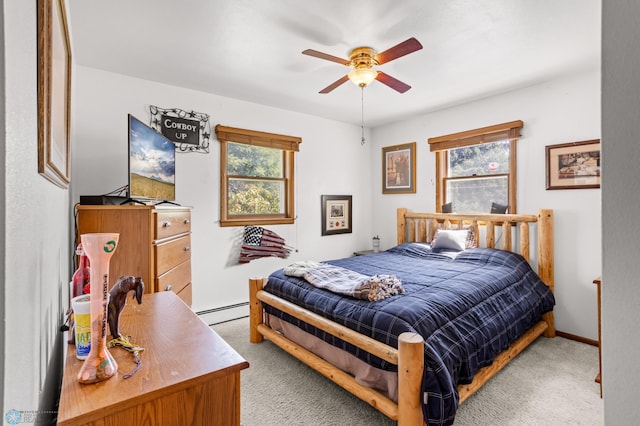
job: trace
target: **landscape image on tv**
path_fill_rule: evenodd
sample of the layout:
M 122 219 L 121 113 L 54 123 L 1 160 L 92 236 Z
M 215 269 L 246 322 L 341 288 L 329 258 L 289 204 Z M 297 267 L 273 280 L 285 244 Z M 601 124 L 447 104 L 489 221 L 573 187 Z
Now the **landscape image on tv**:
M 133 199 L 153 199 L 170 201 L 175 200 L 175 146 L 171 141 L 129 114 L 129 197 Z

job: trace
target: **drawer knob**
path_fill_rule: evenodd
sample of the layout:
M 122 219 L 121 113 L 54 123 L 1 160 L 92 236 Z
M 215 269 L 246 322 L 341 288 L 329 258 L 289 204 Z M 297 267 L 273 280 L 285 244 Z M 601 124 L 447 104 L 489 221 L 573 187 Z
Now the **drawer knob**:
M 184 224 L 189 224 L 190 222 L 190 220 L 188 219 L 184 219 Z
M 163 222 L 162 226 L 166 228 L 170 227 L 171 225 L 172 224 L 168 221 L 164 221 L 166 222 Z
M 185 253 L 186 252 L 190 251 L 190 246 L 185 246 L 184 249 Z
M 172 286 L 173 285 L 169 284 L 165 287 L 165 291 L 172 291 Z

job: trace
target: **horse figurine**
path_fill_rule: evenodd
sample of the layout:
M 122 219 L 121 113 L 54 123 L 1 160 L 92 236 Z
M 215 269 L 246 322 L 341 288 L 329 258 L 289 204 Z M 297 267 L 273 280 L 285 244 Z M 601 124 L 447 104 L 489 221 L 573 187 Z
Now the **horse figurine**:
M 118 339 L 121 335 L 119 331 L 119 323 L 120 315 L 126 304 L 126 298 L 129 291 L 134 291 L 134 296 L 140 305 L 142 302 L 142 296 L 144 292 L 144 284 L 140 277 L 128 276 L 121 276 L 109 292 L 110 296 L 108 307 L 108 320 L 109 328 L 111 333 L 112 339 Z

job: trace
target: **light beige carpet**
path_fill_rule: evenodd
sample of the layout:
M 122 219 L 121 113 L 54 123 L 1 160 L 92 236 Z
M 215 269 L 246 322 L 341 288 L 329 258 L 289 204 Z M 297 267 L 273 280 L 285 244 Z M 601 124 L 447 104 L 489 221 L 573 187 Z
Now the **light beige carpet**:
M 478 392 L 459 407 L 455 426 L 511 425 L 515 426 L 562 425 L 602 425 L 602 401 L 599 394 L 599 386 L 594 380 L 598 367 L 598 352 L 596 347 L 557 337 L 553 339 L 540 338 L 513 361 Z M 248 317 L 211 326 L 214 330 L 250 363 L 250 368 L 241 372 L 241 424 L 245 426 L 334 425 L 363 426 L 396 424 L 371 407 L 267 341 L 261 344 L 250 344 L 248 336 Z

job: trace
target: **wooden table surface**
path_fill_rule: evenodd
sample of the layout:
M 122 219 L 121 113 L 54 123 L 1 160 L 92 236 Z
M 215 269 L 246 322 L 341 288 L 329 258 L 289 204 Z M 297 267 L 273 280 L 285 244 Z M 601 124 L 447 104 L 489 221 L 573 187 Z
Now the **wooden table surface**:
M 146 349 L 140 353 L 141 366 L 135 375 L 127 379 L 122 378 L 135 368 L 132 353 L 118 347 L 109 349 L 118 364 L 118 372 L 108 380 L 94 384 L 78 384 L 77 374 L 83 362 L 75 357 L 75 346 L 68 345 L 59 408 L 58 425 L 75 424 L 80 417 L 84 423 L 104 418 L 107 413 L 138 407 L 153 401 L 164 395 L 192 389 L 235 374 L 239 381 L 239 371 L 249 367 L 248 363 L 180 300 L 172 291 L 144 294 L 141 306 L 130 297 L 120 319 L 120 331 L 131 338 L 131 342 Z

